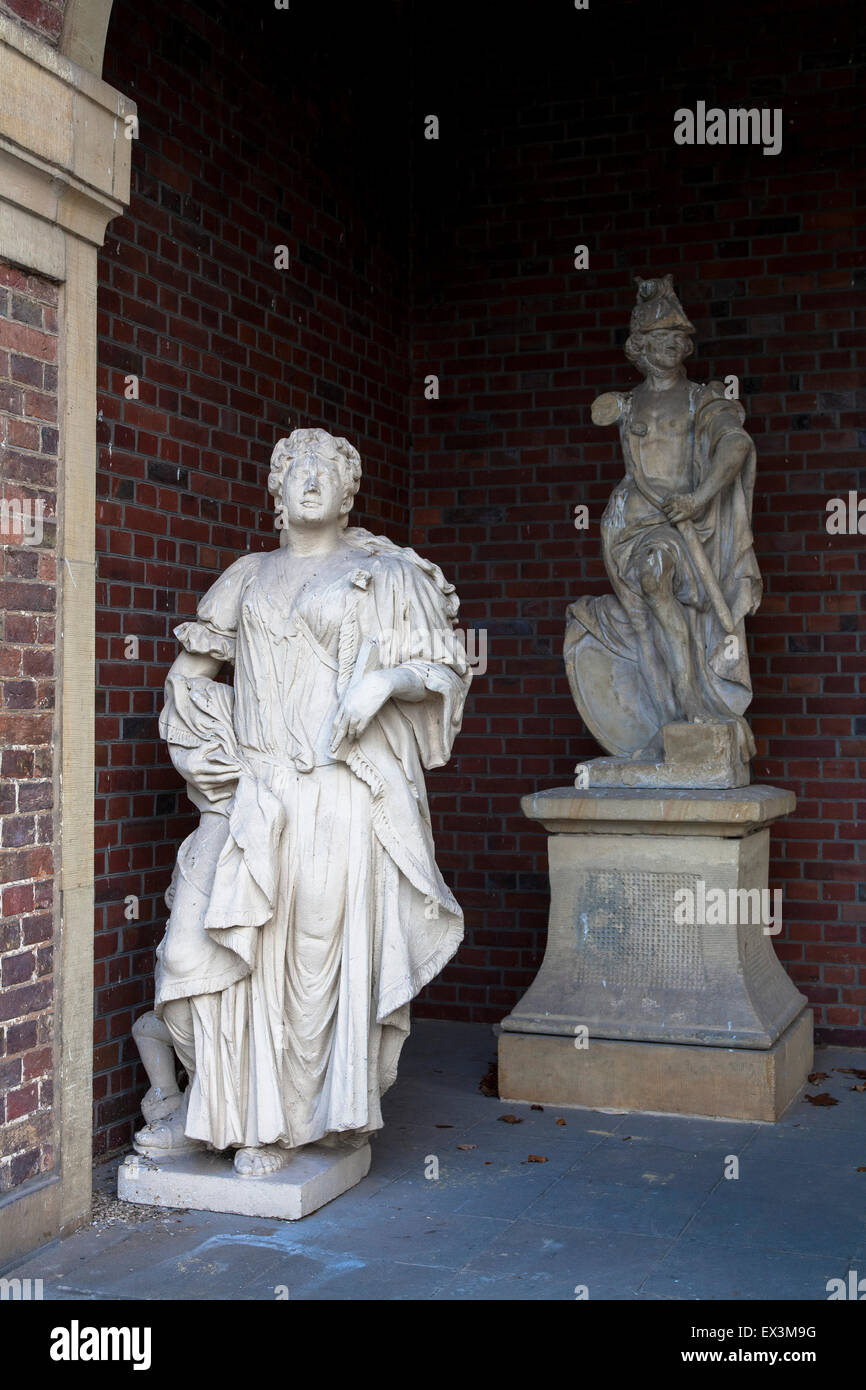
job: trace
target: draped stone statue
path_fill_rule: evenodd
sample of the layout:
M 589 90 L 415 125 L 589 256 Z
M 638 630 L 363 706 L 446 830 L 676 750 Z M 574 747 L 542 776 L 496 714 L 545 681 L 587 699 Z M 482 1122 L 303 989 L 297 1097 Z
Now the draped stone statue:
M 591 416 L 596 425 L 617 424 L 626 474 L 611 494 L 601 525 L 603 558 L 613 593 L 602 597 L 582 597 L 569 607 L 565 649 L 566 667 L 574 699 L 587 727 L 613 756 L 579 766 L 577 786 L 733 787 L 747 784 L 754 743 L 744 714 L 752 695 L 743 619 L 758 608 L 762 586 L 750 531 L 756 450 L 743 426 L 744 408 L 717 380 L 704 385 L 687 380 L 683 363 L 691 353 L 693 331 L 668 277 L 639 281 L 625 353 L 646 378 L 634 391 L 610 391 L 594 401 Z
M 501 1024 L 498 1073 L 502 1100 L 774 1121 L 781 1116 L 811 1072 L 812 1015 L 773 951 L 771 936 L 781 928 L 781 890 L 768 890 L 770 827 L 796 807 L 791 791 L 749 782 L 753 739 L 744 715 L 752 696 L 743 622 L 758 608 L 762 588 L 750 530 L 756 457 L 740 405 L 716 380 L 702 386 L 685 378 L 694 331 L 667 276 L 640 281 L 625 351 L 645 377 L 634 390 L 606 392 L 592 404 L 595 425 L 617 424 L 625 469 L 601 519 L 602 554 L 613 593 L 578 598 L 569 608 L 564 653 L 571 689 L 585 724 L 610 754 L 578 766 L 574 785 L 538 790 L 522 797 L 523 814 L 549 831 L 550 912 L 544 961 L 525 994 Z
M 362 528 L 345 529 L 362 472 L 358 452 L 322 429 L 298 429 L 274 448 L 269 483 L 276 505 L 281 548 L 239 557 L 201 599 L 195 618 L 174 629 L 183 650 L 169 671 L 159 728 L 201 819 L 180 849 L 167 901 L 172 911 L 157 956 L 155 1007 L 133 1029 L 151 1084 L 142 1107 L 147 1124 L 134 1137 L 138 1153 L 155 1160 L 199 1149 L 232 1152 L 235 1174 L 251 1178 L 275 1173 L 306 1145 L 360 1147 L 382 1124 L 380 1097 L 395 1079 L 412 997 L 443 968 L 463 938 L 462 912 L 436 866 L 423 772 L 448 762 L 471 678 L 463 647 L 453 631 L 459 599 L 436 565 Z M 233 685 L 214 679 L 225 665 L 233 668 Z M 179 1088 L 175 1056 L 189 1079 Z

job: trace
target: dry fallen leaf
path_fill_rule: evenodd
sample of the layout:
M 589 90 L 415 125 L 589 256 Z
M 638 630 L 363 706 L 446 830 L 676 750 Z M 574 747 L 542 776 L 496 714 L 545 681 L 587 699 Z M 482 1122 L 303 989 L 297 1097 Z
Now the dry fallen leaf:
M 544 1107 L 538 1104 L 531 1104 L 531 1110 L 536 1111 L 543 1111 Z
M 464 1151 L 468 1151 L 477 1149 L 477 1144 L 461 1144 L 457 1146 L 458 1150 Z
M 854 1068 L 837 1068 L 836 1071 L 843 1074 L 856 1076 L 859 1080 L 866 1081 L 866 1070 Z
M 625 1136 L 621 1136 L 621 1139 L 623 1142 L 631 1140 L 632 1136 L 631 1135 L 627 1135 Z
M 808 1075 L 808 1080 L 809 1084 L 816 1084 L 821 1081 L 829 1079 L 829 1074 L 821 1071 L 816 1071 Z
M 805 1099 L 810 1103 L 817 1106 L 830 1106 L 838 1104 L 838 1100 L 830 1096 L 829 1093 L 825 1092 L 814 1096 L 806 1096 Z
M 857 1167 L 855 1171 L 860 1172 L 866 1172 L 866 1165 L 862 1166 Z
M 451 1128 L 455 1127 L 451 1124 L 435 1124 L 434 1127 L 443 1129 L 446 1128 Z
M 489 1065 L 487 1071 L 479 1083 L 478 1089 L 480 1093 L 489 1098 L 494 1098 L 498 1097 L 498 1063 L 494 1059 Z
M 531 1154 L 528 1157 L 528 1162 L 533 1163 L 545 1163 L 548 1161 L 547 1157 Z
M 510 1124 L 517 1124 L 523 1122 L 522 1118 L 511 1114 L 506 1114 L 498 1117 L 500 1121 Z
M 486 1161 L 484 1166 L 490 1166 L 492 1165 L 492 1161 L 488 1161 L 490 1160 Z
M 565 1119 L 559 1116 L 556 1120 L 556 1125 L 561 1126 L 566 1126 L 567 1123 Z
M 866 1093 L 866 1082 L 859 1085 L 855 1085 L 849 1088 L 851 1091 L 861 1093 Z

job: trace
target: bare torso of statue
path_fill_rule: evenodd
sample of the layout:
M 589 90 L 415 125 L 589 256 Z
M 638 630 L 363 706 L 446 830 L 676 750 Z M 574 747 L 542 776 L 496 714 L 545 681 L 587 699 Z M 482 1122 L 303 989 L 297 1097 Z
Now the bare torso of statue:
M 632 452 L 639 450 L 644 473 L 651 486 L 666 493 L 691 491 L 694 483 L 693 474 L 692 444 L 693 428 L 690 416 L 688 383 L 683 380 L 667 391 L 658 392 L 643 384 L 632 393 L 631 431 L 633 436 Z

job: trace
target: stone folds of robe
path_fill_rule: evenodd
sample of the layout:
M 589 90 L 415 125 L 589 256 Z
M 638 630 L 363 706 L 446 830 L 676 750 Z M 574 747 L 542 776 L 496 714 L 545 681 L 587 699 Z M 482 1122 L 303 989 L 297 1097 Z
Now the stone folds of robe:
M 458 600 L 436 565 L 354 527 L 345 540 L 358 550 L 358 569 L 291 599 L 280 590 L 287 557 L 279 551 L 244 556 L 225 572 L 199 603 L 196 619 L 175 629 L 183 647 L 234 664 L 234 688 L 207 678 L 170 677 L 159 727 L 201 817 L 198 829 L 181 845 L 169 895 L 171 914 L 157 957 L 157 1013 L 172 999 L 190 1000 L 195 1044 L 189 1063 L 191 1086 L 186 1133 L 219 1148 L 277 1143 L 293 1147 L 348 1129 L 367 1133 L 381 1126 L 380 1094 L 394 1081 L 400 1049 L 408 1033 L 408 1002 L 451 958 L 463 937 L 463 914 L 436 866 L 423 771 L 446 763 L 460 723 L 470 677 L 462 644 L 453 635 Z M 370 660 L 380 667 L 411 666 L 428 692 L 420 702 L 388 700 L 358 740 L 329 751 L 333 718 L 357 662 Z

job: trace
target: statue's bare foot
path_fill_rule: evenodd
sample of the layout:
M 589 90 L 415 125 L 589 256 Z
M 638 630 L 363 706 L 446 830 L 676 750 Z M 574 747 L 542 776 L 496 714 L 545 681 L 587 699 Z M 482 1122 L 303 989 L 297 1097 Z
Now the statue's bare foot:
M 149 1126 L 172 1115 L 183 1103 L 183 1095 L 176 1086 L 171 1092 L 165 1092 L 161 1086 L 152 1085 L 142 1100 L 141 1109 L 143 1115 Z
M 154 1119 L 134 1135 L 134 1148 L 143 1155 L 157 1157 L 193 1151 L 205 1147 L 201 1141 L 187 1137 L 185 1132 L 188 1104 L 188 1091 L 166 1099 L 161 1107 L 172 1106 L 162 1118 Z
M 295 1154 L 297 1150 L 276 1145 L 267 1145 L 258 1147 L 245 1147 L 237 1149 L 234 1159 L 234 1171 L 241 1177 L 259 1177 L 268 1175 L 278 1171 L 287 1165 Z

